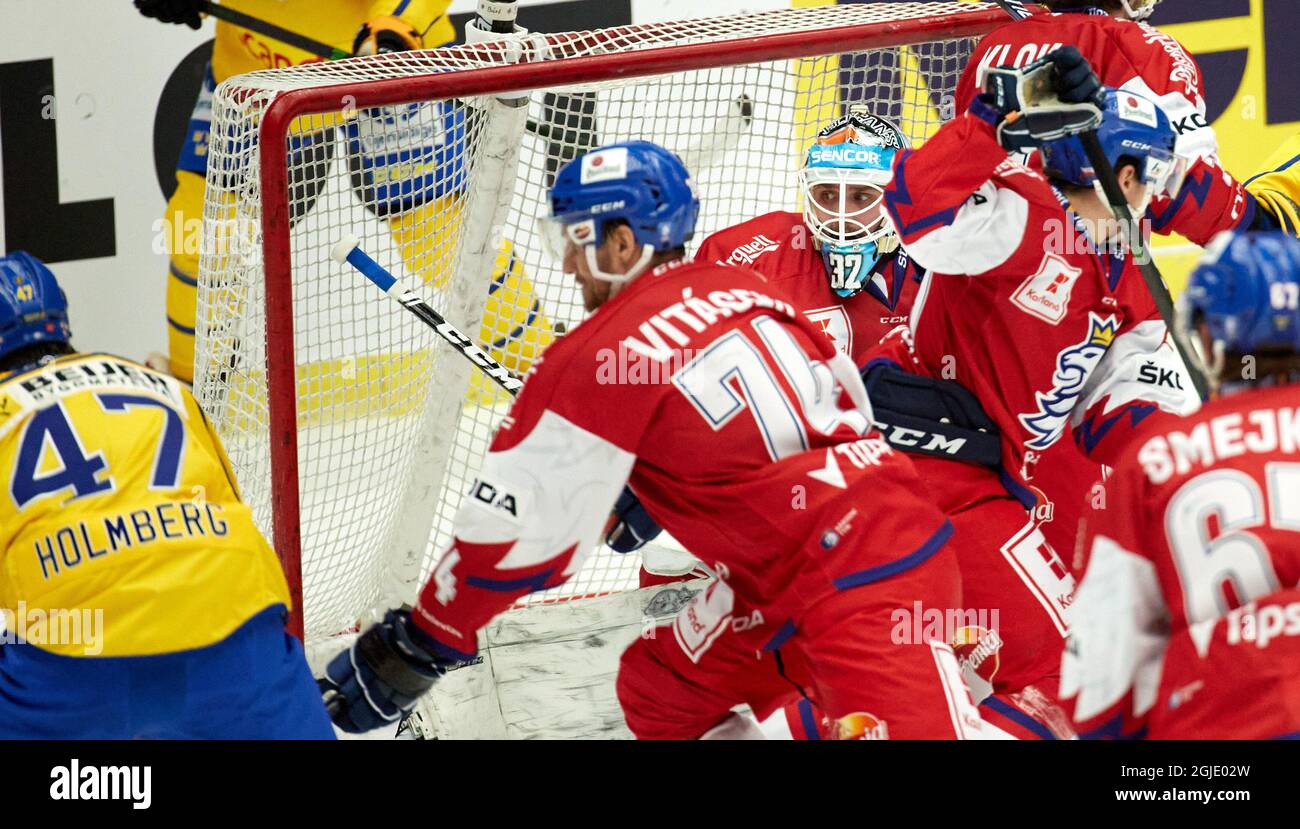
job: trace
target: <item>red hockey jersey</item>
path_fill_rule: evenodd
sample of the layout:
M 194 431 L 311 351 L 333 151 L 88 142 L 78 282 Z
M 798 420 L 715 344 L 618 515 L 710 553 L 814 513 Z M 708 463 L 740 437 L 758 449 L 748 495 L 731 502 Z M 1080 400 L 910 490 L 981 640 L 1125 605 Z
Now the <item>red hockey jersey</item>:
M 964 111 L 982 87 L 985 70 L 991 66 L 1023 66 L 1064 45 L 1075 45 L 1093 66 L 1103 84 L 1136 93 L 1158 102 L 1179 133 L 1177 152 L 1194 162 L 1176 199 L 1155 199 L 1148 212 L 1154 231 L 1162 233 L 1176 232 L 1203 246 L 1219 231 L 1250 227 L 1257 208 L 1255 199 L 1220 166 L 1216 134 L 1207 119 L 1201 71 L 1194 58 L 1175 40 L 1145 23 L 1123 20 L 1102 14 L 1063 13 L 1041 15 L 1004 25 L 986 35 L 976 47 L 959 82 L 956 95 L 958 111 Z
M 695 253 L 695 261 L 750 267 L 766 276 L 806 317 L 830 336 L 841 353 L 848 355 L 859 367 L 865 363 L 867 354 L 889 330 L 906 322 L 920 282 L 921 274 L 904 251 L 881 258 L 861 293 L 849 298 L 840 296 L 831 288 L 822 259 L 812 235 L 800 213 L 772 212 L 710 235 Z
M 927 272 L 911 316 L 910 339 L 891 337 L 882 351 L 909 371 L 956 381 L 976 395 L 1002 435 L 1003 470 L 1022 485 L 1031 481 L 1040 456 L 1070 430 L 1083 453 L 1096 462 L 1109 463 L 1132 428 L 1157 410 L 1187 414 L 1199 405 L 1193 387 L 1161 321 L 1150 318 L 1148 303 L 1135 307 L 1137 292 L 1122 285 L 1141 278 L 1131 258 L 1099 250 L 1055 188 L 1041 174 L 1012 160 L 995 139 L 992 125 L 965 113 L 939 130 L 921 149 L 901 154 L 885 196 L 886 207 L 909 253 Z
M 1152 737 L 1273 737 L 1300 731 L 1300 595 L 1293 590 L 1300 581 L 1300 387 L 1290 386 L 1250 391 L 1211 402 L 1192 416 L 1150 424 L 1136 433 L 1107 486 L 1108 509 L 1099 512 L 1088 532 L 1092 556 L 1073 606 L 1073 638 L 1063 663 L 1062 695 L 1073 697 L 1076 722 L 1097 736 L 1134 735 L 1150 726 Z M 1262 695 L 1247 693 L 1252 688 L 1272 689 Z
M 476 651 L 475 631 L 525 593 L 561 584 L 591 551 L 622 487 L 629 481 L 651 515 L 749 604 L 765 609 L 794 595 L 803 603 L 919 564 L 940 548 L 952 531 L 943 514 L 919 496 L 920 482 L 907 458 L 893 451 L 871 427 L 870 407 L 857 370 L 774 286 L 753 270 L 676 262 L 636 278 L 587 320 L 552 345 L 532 368 L 456 518 L 454 538 L 422 592 L 412 617 L 417 625 L 455 653 Z

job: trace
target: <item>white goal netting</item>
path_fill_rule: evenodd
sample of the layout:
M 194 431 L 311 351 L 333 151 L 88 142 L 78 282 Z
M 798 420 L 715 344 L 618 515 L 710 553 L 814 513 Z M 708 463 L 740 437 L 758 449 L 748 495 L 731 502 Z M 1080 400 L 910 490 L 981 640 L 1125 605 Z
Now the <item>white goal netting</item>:
M 520 374 L 554 338 L 584 317 L 578 290 L 540 246 L 534 222 L 547 213 L 546 189 L 562 163 L 596 145 L 629 139 L 653 140 L 681 154 L 699 182 L 703 207 L 695 244 L 714 231 L 768 211 L 798 209 L 796 170 L 815 131 L 856 102 L 898 123 L 919 143 L 951 114 L 951 95 L 977 35 L 999 22 L 991 4 L 890 2 L 791 10 L 586 32 L 530 36 L 508 48 L 499 43 L 352 59 L 242 75 L 221 84 L 214 99 L 197 320 L 196 393 L 226 445 L 245 498 L 278 550 L 301 561 L 306 636 L 311 640 L 348 628 L 375 602 L 406 599 L 429 570 L 509 400 L 420 322 L 328 254 L 333 243 L 350 233 L 389 270 L 419 285 L 431 304 Z M 531 601 L 605 593 L 635 586 L 640 558 L 599 550 L 568 584 Z M 512 102 L 456 83 L 483 79 L 475 69 L 526 63 L 528 94 Z M 315 96 L 276 139 L 260 130 L 274 101 L 306 92 Z M 691 45 L 676 68 L 638 77 L 650 50 Z M 292 358 L 295 384 L 269 382 L 269 360 Z M 268 319 L 268 306 L 292 314 L 292 341 Z M 297 424 L 285 434 L 274 429 L 274 413 L 292 405 Z M 297 515 L 275 487 L 297 487 Z M 290 524 L 300 533 L 300 552 L 287 549 Z M 791 59 L 791 34 L 807 46 Z

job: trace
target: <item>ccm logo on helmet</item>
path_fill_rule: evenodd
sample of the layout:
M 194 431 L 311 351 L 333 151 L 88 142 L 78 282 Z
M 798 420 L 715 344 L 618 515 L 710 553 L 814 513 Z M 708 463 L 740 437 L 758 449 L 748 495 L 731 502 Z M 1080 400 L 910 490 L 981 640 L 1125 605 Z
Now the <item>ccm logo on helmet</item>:
M 624 208 L 626 204 L 625 200 L 620 200 L 594 205 L 589 209 L 592 214 L 598 214 Z

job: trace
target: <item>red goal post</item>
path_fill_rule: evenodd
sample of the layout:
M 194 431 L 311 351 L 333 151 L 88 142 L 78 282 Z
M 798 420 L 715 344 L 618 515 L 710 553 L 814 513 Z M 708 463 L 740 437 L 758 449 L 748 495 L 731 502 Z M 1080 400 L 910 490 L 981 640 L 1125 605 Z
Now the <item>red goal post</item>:
M 856 56 L 896 77 L 861 81 L 894 110 L 903 98 L 920 114 L 898 116 L 919 140 L 937 124 L 974 39 L 1007 20 L 992 3 L 862 3 L 558 34 L 258 72 L 229 80 L 216 92 L 197 318 L 196 393 L 225 442 L 246 499 L 281 557 L 295 601 L 293 631 L 309 638 L 337 633 L 378 600 L 405 599 L 429 567 L 505 403 L 473 380 L 469 369 L 364 285 L 327 260 L 331 238 L 368 222 L 380 261 L 418 273 L 432 304 L 468 333 L 502 333 L 498 349 L 522 371 L 561 328 L 582 318 L 557 268 L 534 251 L 526 220 L 543 208 L 544 180 L 559 163 L 598 140 L 689 136 L 679 151 L 709 164 L 701 177 L 703 237 L 728 223 L 792 204 L 785 183 L 810 132 L 853 100 Z M 743 203 L 742 188 L 774 193 Z M 583 585 L 578 592 L 600 592 L 628 585 L 617 585 Z M 710 199 L 726 202 L 731 213 L 710 212 Z

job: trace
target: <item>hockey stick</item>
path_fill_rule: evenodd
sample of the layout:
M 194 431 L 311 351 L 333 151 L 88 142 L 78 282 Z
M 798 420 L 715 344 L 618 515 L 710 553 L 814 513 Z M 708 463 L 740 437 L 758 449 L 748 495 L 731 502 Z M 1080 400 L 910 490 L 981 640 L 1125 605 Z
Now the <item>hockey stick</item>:
M 331 251 L 331 257 L 341 263 L 350 264 L 397 303 L 406 308 L 458 350 L 499 386 L 513 396 L 522 388 L 522 381 L 480 348 L 474 341 L 445 319 L 406 284 L 390 273 L 361 249 L 355 236 L 348 236 L 337 243 Z
M 439 314 L 404 283 L 390 273 L 361 249 L 355 236 L 346 236 L 332 248 L 331 257 L 336 261 L 351 265 L 396 302 L 409 310 L 451 344 L 510 395 L 515 396 L 522 386 L 522 381 L 480 348 L 468 337 Z M 708 566 L 697 559 L 697 565 L 711 576 L 717 577 Z
M 1019 0 L 994 0 L 994 2 L 1016 21 L 1025 19 L 1033 15 L 1024 4 Z
M 197 7 L 200 12 L 269 37 L 321 57 L 331 60 L 350 57 L 349 53 L 343 50 L 293 31 L 282 28 L 263 20 L 207 0 L 201 0 Z
M 1087 130 L 1079 135 L 1082 144 L 1115 218 L 1123 227 L 1128 245 L 1173 343 L 1188 372 L 1195 391 L 1202 400 L 1208 399 L 1208 384 L 1204 367 L 1191 347 L 1186 334 L 1176 323 L 1176 312 L 1172 297 L 1146 245 L 1141 228 L 1133 217 L 1114 170 L 1102 147 L 1096 130 Z M 1016 22 L 1033 16 L 1020 0 L 994 0 Z
M 1126 199 L 1119 185 L 1117 176 L 1100 142 L 1096 130 L 1087 130 L 1079 136 L 1095 174 L 1102 187 L 1113 214 L 1125 232 L 1127 243 L 1174 345 L 1186 367 L 1195 390 L 1202 400 L 1208 399 L 1209 388 L 1204 367 L 1192 349 L 1185 332 L 1177 323 L 1173 300 L 1145 242 L 1141 226 L 1133 217 Z

